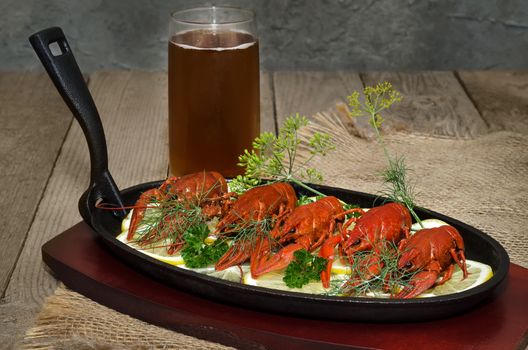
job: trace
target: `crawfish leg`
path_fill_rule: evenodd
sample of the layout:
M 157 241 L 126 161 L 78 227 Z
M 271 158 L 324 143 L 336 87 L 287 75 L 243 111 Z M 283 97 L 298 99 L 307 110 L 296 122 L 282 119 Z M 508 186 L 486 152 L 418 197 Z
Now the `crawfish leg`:
M 346 285 L 351 287 L 355 287 L 359 285 L 364 281 L 369 280 L 376 276 L 378 276 L 381 272 L 382 267 L 382 263 L 380 259 L 378 254 L 366 257 L 359 262 L 361 266 L 357 274 L 352 276 L 347 282 Z
M 253 277 L 256 277 L 258 274 L 258 270 L 261 263 L 271 252 L 272 246 L 276 245 L 274 240 L 279 236 L 279 229 L 280 225 L 284 222 L 286 216 L 290 211 L 283 203 L 279 207 L 277 216 L 275 217 L 276 221 L 273 229 L 269 232 L 268 237 L 264 237 L 264 233 L 260 233 L 257 238 L 255 245 L 252 250 L 250 260 L 250 270 Z M 262 202 L 259 206 L 259 215 L 260 221 L 264 216 L 265 212 L 265 208 Z
M 157 199 L 159 200 L 162 196 L 161 192 L 157 188 L 153 188 L 142 193 L 137 201 L 134 206 L 127 236 L 127 241 L 131 241 L 136 231 L 144 217 L 147 208 L 152 199 Z
M 319 251 L 319 256 L 327 259 L 327 264 L 325 269 L 321 273 L 321 280 L 324 288 L 329 288 L 330 284 L 330 280 L 332 265 L 335 258 L 335 248 L 342 240 L 342 236 L 338 234 L 327 239 L 324 243 Z
M 466 260 L 464 252 L 464 243 L 462 238 L 457 230 L 453 226 L 448 226 L 446 230 L 454 241 L 456 249 L 454 248 L 450 250 L 450 254 L 459 266 L 463 272 L 464 279 L 467 277 L 468 273 L 467 274 Z
M 236 243 L 232 246 L 229 249 L 217 262 L 215 265 L 215 270 L 220 271 L 224 270 L 232 266 L 241 264 L 250 257 L 248 253 L 252 243 L 246 240 L 245 241 Z
M 316 242 L 311 245 L 310 250 L 311 251 L 315 250 L 317 248 L 322 244 L 323 244 L 328 237 L 332 236 L 332 234 L 335 228 L 335 222 L 336 221 L 332 220 L 329 225 L 328 230 L 319 236 Z
M 402 229 L 402 230 L 404 234 L 405 239 L 408 239 L 410 236 L 410 228 L 406 226 L 405 225 Z
M 146 208 L 146 206 L 144 206 L 140 207 L 138 204 L 133 210 L 128 232 L 127 237 L 127 241 L 133 240 L 132 239 L 137 229 L 144 216 Z
M 442 277 L 436 284 L 439 285 L 443 284 L 451 278 L 454 270 L 454 264 L 451 264 L 444 273 Z
M 230 192 L 214 197 L 208 198 L 204 198 L 204 201 L 211 202 L 218 202 L 222 201 L 229 200 L 232 198 L 237 198 L 239 197 L 238 193 L 234 192 Z
M 363 209 L 359 208 L 354 208 L 343 212 L 334 216 L 335 221 L 336 220 L 342 217 L 344 217 L 348 214 L 357 212 L 363 215 L 365 212 Z M 354 217 L 352 217 L 343 224 L 340 231 L 343 236 L 347 236 L 347 230 L 350 225 L 358 220 L 358 218 Z
M 336 215 L 335 214 L 335 219 L 340 219 L 338 218 L 344 217 L 349 214 L 355 213 L 359 213 L 362 215 L 366 212 L 361 208 L 352 208 Z M 356 218 L 351 218 L 349 221 L 355 222 L 358 219 Z
M 464 252 L 461 249 L 457 252 L 454 248 L 450 250 L 450 253 L 454 260 L 461 269 L 463 272 L 463 279 L 467 278 L 468 274 L 466 264 L 466 260 Z
M 218 271 L 224 270 L 232 266 L 241 264 L 245 261 L 251 256 L 251 252 L 254 248 L 254 244 L 255 245 L 261 246 L 260 239 L 261 234 L 256 239 L 256 241 L 252 241 L 248 239 L 244 239 L 240 241 L 235 242 L 223 256 L 219 260 L 215 265 L 215 269 Z M 265 208 L 263 203 L 259 201 L 259 208 L 257 214 L 257 219 L 258 221 L 262 220 L 265 214 Z

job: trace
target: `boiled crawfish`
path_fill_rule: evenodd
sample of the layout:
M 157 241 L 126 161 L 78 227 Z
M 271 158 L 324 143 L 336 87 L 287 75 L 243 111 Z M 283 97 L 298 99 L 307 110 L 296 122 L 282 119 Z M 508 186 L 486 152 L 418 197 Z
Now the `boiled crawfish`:
M 128 232 L 127 239 L 131 241 L 150 204 L 154 202 L 161 202 L 165 200 L 173 199 L 190 205 L 201 206 L 203 211 L 206 216 L 213 216 L 222 212 L 216 200 L 225 198 L 228 194 L 227 182 L 223 176 L 217 172 L 200 172 L 178 177 L 171 177 L 164 181 L 160 187 L 151 189 L 146 191 L 141 194 L 134 207 Z M 164 226 L 174 218 L 166 217 L 158 224 Z
M 264 219 L 271 218 L 277 219 L 294 209 L 297 202 L 297 197 L 295 191 L 292 186 L 286 183 L 279 182 L 273 184 L 256 187 L 249 190 L 243 194 L 234 202 L 226 215 L 221 219 L 216 228 L 216 233 L 222 235 L 229 235 L 253 225 L 255 229 L 256 233 L 254 237 L 246 238 L 237 240 L 215 265 L 216 270 L 223 270 L 234 265 L 240 264 L 249 258 L 258 236 L 263 234 L 262 229 L 259 225 Z
M 417 232 L 410 238 L 401 241 L 399 248 L 402 252 L 402 254 L 398 261 L 398 268 L 411 272 L 419 270 L 411 279 L 408 285 L 395 295 L 396 298 L 412 298 L 420 294 L 434 285 L 439 285 L 444 283 L 451 278 L 454 268 L 454 263 L 458 264 L 463 272 L 463 278 L 467 277 L 466 259 L 464 253 L 464 242 L 459 232 L 452 226 L 445 225 L 435 228 L 427 229 L 423 229 Z M 436 282 L 438 278 L 442 274 L 440 281 Z
M 348 212 L 357 212 L 363 214 L 358 218 L 352 217 L 341 227 L 341 235 L 337 235 L 330 238 L 321 249 L 319 255 L 328 259 L 327 269 L 321 275 L 322 283 L 327 289 L 329 282 L 331 269 L 334 258 L 334 249 L 337 244 L 340 244 L 340 254 L 352 263 L 354 262 L 354 254 L 363 251 L 372 251 L 365 261 L 361 261 L 361 265 L 360 278 L 352 276 L 352 279 L 347 284 L 351 286 L 360 282 L 360 279 L 369 279 L 380 274 L 383 264 L 380 258 L 380 252 L 387 247 L 388 243 L 398 244 L 401 239 L 409 236 L 410 229 L 412 222 L 409 210 L 403 205 L 399 203 L 389 203 L 384 205 L 372 208 L 368 211 L 364 211 L 360 208 L 349 210 Z M 354 223 L 356 224 L 350 232 L 347 228 Z
M 339 218 L 344 217 L 342 204 L 336 197 L 328 196 L 320 199 L 314 202 L 296 207 L 291 213 L 278 221 L 274 228 L 270 233 L 271 239 L 260 239 L 251 257 L 251 273 L 254 278 L 269 272 L 285 268 L 294 258 L 294 252 L 303 249 L 310 251 L 314 250 L 323 244 L 327 238 L 331 237 L 333 233 Z M 274 254 L 270 251 L 277 245 L 284 245 Z

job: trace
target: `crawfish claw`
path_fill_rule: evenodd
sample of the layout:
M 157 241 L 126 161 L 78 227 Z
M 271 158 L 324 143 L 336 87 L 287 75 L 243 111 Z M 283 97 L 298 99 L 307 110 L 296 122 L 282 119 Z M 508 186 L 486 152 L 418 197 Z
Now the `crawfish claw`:
M 330 279 L 333 262 L 335 259 L 335 248 L 338 244 L 342 242 L 342 235 L 338 234 L 327 239 L 324 243 L 319 251 L 319 256 L 327 259 L 327 264 L 325 270 L 322 271 L 320 276 L 324 288 L 329 288 L 330 284 Z
M 423 271 L 416 274 L 411 280 L 408 285 L 404 287 L 401 291 L 394 296 L 396 298 L 405 298 L 403 299 L 413 298 L 419 295 L 434 285 L 436 281 L 438 276 L 438 272 L 434 271 Z
M 287 267 L 294 259 L 294 252 L 304 248 L 301 244 L 293 243 L 281 249 L 275 254 L 271 256 L 266 257 L 266 256 L 260 258 L 256 263 L 252 271 L 252 277 L 255 278 L 269 272 L 282 269 Z

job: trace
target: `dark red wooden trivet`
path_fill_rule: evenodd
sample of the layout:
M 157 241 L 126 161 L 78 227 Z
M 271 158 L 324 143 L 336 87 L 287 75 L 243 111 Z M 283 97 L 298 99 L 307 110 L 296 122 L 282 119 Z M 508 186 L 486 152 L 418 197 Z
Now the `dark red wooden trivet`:
M 240 348 L 279 349 L 352 349 L 356 348 L 407 349 L 411 348 L 444 349 L 514 349 L 526 346 L 528 338 L 528 270 L 511 263 L 507 284 L 499 296 L 464 314 L 446 319 L 419 323 L 369 323 L 337 322 L 298 318 L 249 310 L 208 300 L 179 291 L 133 270 L 112 255 L 98 240 L 96 234 L 83 222 L 74 226 L 46 243 L 42 248 L 43 259 L 60 280 L 68 287 L 106 306 L 139 319 L 193 336 Z

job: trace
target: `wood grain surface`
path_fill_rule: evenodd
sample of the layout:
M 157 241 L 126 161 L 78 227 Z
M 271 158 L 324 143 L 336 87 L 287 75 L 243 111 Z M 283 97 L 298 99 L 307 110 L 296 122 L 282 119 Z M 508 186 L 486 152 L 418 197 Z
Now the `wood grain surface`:
M 0 119 L 1 123 L 0 134 L 0 226 L 2 230 L 0 237 L 0 245 L 2 249 L 2 257 L 0 261 L 0 296 L 4 295 L 8 281 L 16 263 L 35 212 L 47 183 L 59 150 L 72 120 L 71 115 L 46 74 L 40 73 L 30 73 L 0 72 Z
M 276 133 L 276 128 L 274 114 L 274 98 L 273 94 L 272 85 L 271 74 L 268 72 L 261 72 L 260 77 L 260 126 L 261 132 L 269 132 Z
M 165 178 L 167 171 L 167 127 L 166 74 L 130 71 L 96 73 L 91 76 L 89 86 L 101 116 L 108 143 L 110 167 L 116 182 L 121 188 L 143 182 Z M 26 241 L 6 292 L 5 301 L 14 306 L 19 306 L 15 315 L 15 323 L 23 322 L 37 313 L 45 297 L 53 293 L 58 281 L 46 271 L 41 260 L 40 249 L 42 244 L 58 233 L 81 220 L 77 208 L 78 199 L 88 186 L 89 176 L 89 160 L 88 151 L 84 137 L 78 124 L 74 123 L 65 140 L 40 205 L 35 215 Z
M 42 264 L 40 249 L 43 243 L 80 220 L 77 208 L 78 198 L 88 185 L 89 163 L 87 146 L 81 131 L 45 74 L 29 72 L 0 73 L 0 169 L 1 217 L 0 243 L 5 249 L 0 263 L 0 287 L 4 296 L 0 301 L 0 347 L 10 347 L 32 322 L 45 297 L 53 292 L 57 283 Z M 274 131 L 288 115 L 298 112 L 309 117 L 317 112 L 328 110 L 342 114 L 346 118 L 346 97 L 353 91 L 382 80 L 391 81 L 405 96 L 404 102 L 394 113 L 396 122 L 390 127 L 416 133 L 455 137 L 473 137 L 499 130 L 511 130 L 526 134 L 528 130 L 526 72 L 458 72 L 458 79 L 453 72 L 377 73 L 289 71 L 261 74 L 261 131 Z M 139 183 L 166 177 L 168 156 L 166 72 L 113 71 L 93 73 L 89 78 L 89 85 L 102 118 L 108 142 L 110 169 L 120 188 Z M 358 130 L 362 127 L 352 123 L 350 128 Z
M 363 89 L 359 75 L 353 72 L 329 72 L 311 71 L 307 72 L 301 71 L 280 71 L 273 74 L 277 123 L 280 126 L 287 117 L 296 113 L 309 117 L 318 112 L 335 109 L 337 104 L 345 104 L 347 96 L 353 91 Z
M 403 96 L 402 101 L 390 110 L 385 113 L 385 129 L 392 129 L 410 132 L 465 138 L 469 138 L 488 133 L 488 127 L 452 72 L 371 72 L 360 75 L 365 85 L 371 86 L 383 81 L 389 81 Z
M 77 207 L 78 199 L 87 188 L 89 180 L 89 154 L 82 131 L 76 122 L 72 123 L 71 114 L 45 74 L 15 73 L 1 73 L 0 78 L 0 94 L 3 107 L 0 111 L 0 118 L 7 127 L 2 129 L 1 150 L 3 166 L 0 186 L 10 200 L 0 202 L 6 216 L 1 216 L 1 223 L 15 234 L 0 234 L 0 243 L 7 247 L 8 259 L 0 259 L 0 281 L 6 290 L 0 310 L 0 342 L 9 348 L 31 323 L 46 297 L 55 291 L 57 281 L 46 269 L 41 259 L 40 248 L 50 238 L 81 220 Z M 88 84 L 102 120 L 106 136 L 109 155 L 109 168 L 118 186 L 123 188 L 136 184 L 164 178 L 168 173 L 167 78 L 165 72 L 113 71 L 92 73 Z M 263 131 L 275 132 L 275 123 L 273 110 L 273 97 L 269 72 L 261 74 L 261 127 Z M 20 220 L 11 220 L 16 212 Z
M 524 133 L 528 133 L 528 72 L 510 71 L 459 71 L 458 75 L 474 103 L 491 130 L 496 131 L 504 130 Z

